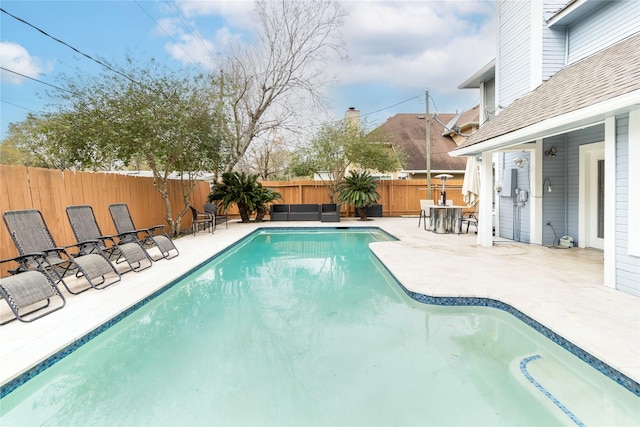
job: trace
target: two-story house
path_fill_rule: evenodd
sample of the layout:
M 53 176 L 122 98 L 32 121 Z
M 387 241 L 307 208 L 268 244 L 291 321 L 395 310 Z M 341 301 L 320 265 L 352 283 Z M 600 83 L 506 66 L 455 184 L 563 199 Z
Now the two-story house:
M 563 248 L 574 246 L 603 250 L 605 285 L 640 296 L 640 107 L 640 1 L 557 0 L 545 0 L 536 2 L 500 1 L 497 8 L 498 18 L 497 57 L 459 87 L 480 89 L 480 129 L 450 155 L 481 158 L 481 180 L 478 243 L 484 246 L 493 245 L 492 224 L 497 238 Z

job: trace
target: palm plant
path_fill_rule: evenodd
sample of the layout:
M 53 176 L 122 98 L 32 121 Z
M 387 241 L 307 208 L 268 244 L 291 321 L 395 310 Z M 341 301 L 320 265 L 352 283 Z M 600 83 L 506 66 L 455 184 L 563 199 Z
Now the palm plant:
M 261 222 L 268 210 L 268 204 L 276 200 L 281 198 L 280 193 L 264 187 L 259 183 L 257 174 L 247 174 L 243 172 L 225 172 L 222 176 L 222 182 L 214 184 L 212 191 L 208 197 L 209 202 L 216 202 L 225 209 L 235 203 L 238 207 L 239 212 L 243 223 L 248 223 L 253 212 L 256 212 L 256 221 Z
M 342 203 L 353 205 L 356 209 L 362 221 L 367 221 L 366 207 L 374 206 L 380 198 L 380 194 L 376 191 L 377 183 L 373 177 L 367 171 L 352 171 L 350 175 L 345 178 L 338 188 L 338 201 Z
M 258 174 L 246 174 L 243 172 L 225 172 L 222 176 L 222 182 L 215 183 L 211 192 L 208 197 L 209 202 L 216 202 L 225 209 L 228 209 L 232 204 L 236 204 L 243 223 L 250 223 L 250 216 L 256 208 L 255 197 L 255 189 L 258 184 Z
M 255 199 L 255 205 L 256 213 L 255 222 L 262 222 L 265 215 L 269 209 L 268 204 L 276 200 L 281 199 L 281 194 L 269 188 L 263 187 L 261 183 L 258 184 L 254 191 Z

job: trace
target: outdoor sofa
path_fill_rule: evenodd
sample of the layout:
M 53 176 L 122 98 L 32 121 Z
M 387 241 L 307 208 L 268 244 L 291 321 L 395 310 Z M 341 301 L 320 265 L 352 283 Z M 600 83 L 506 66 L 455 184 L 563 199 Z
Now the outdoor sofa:
M 270 221 L 310 221 L 333 222 L 339 222 L 340 214 L 338 205 L 334 204 L 272 204 L 270 207 Z

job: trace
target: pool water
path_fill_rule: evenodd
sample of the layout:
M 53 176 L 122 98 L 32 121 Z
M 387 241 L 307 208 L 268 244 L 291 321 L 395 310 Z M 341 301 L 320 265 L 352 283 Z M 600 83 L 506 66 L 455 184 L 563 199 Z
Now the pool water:
M 0 400 L 0 425 L 334 425 L 632 425 L 640 423 L 640 399 L 507 313 L 492 308 L 427 306 L 409 298 L 369 251 L 368 243 L 390 238 L 377 230 L 271 230 L 257 233 L 193 272 L 171 288 Z

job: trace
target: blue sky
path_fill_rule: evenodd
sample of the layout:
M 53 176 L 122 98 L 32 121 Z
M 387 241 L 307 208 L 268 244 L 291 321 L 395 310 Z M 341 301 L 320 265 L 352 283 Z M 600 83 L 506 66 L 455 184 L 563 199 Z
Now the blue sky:
M 349 60 L 328 63 L 326 69 L 336 82 L 325 89 L 330 102 L 330 115 L 341 118 L 349 107 L 355 107 L 370 124 L 381 124 L 396 113 L 425 113 L 425 90 L 431 94 L 430 112 L 450 113 L 472 107 L 479 101 L 476 90 L 460 90 L 456 87 L 495 56 L 495 5 L 489 1 L 368 1 L 340 1 L 347 14 L 343 31 Z M 196 65 L 206 70 L 216 70 L 215 58 L 218 52 L 224 52 L 230 40 L 250 40 L 255 21 L 252 17 L 252 1 L 150 1 L 146 0 L 116 1 L 85 0 L 79 1 L 57 1 L 3 0 L 0 7 L 94 58 L 117 64 L 123 62 L 126 54 L 147 59 L 153 57 L 176 68 Z M 0 66 L 40 81 L 34 81 L 0 69 L 1 131 L 4 139 L 9 123 L 23 120 L 29 112 L 37 113 L 56 109 L 47 95 L 48 84 L 58 85 L 60 73 L 92 75 L 102 71 L 98 64 L 5 13 L 0 13 Z

